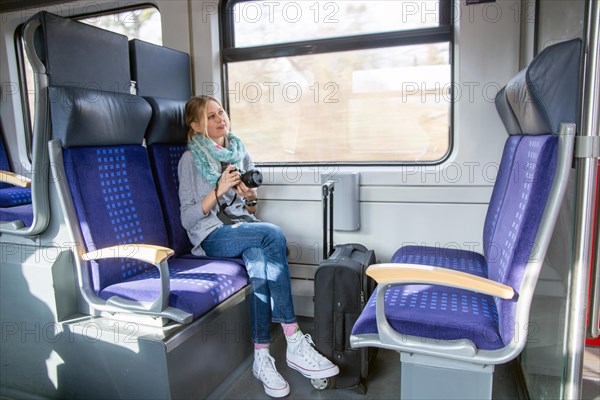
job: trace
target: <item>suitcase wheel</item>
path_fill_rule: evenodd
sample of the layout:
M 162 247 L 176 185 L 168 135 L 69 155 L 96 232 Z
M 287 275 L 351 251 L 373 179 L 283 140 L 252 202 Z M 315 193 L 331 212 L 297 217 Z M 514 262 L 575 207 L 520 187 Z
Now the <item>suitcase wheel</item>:
M 332 381 L 328 378 L 318 378 L 316 379 L 311 379 L 311 383 L 315 389 L 319 390 L 325 390 L 330 387 Z

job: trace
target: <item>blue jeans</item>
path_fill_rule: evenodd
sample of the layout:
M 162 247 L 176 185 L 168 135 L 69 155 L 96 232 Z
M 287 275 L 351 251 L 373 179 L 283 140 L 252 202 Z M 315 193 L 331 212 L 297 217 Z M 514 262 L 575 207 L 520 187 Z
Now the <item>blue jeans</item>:
M 290 277 L 287 260 L 285 235 L 278 226 L 268 223 L 256 222 L 258 223 L 244 223 L 237 225 L 225 225 L 211 232 L 202 243 L 202 247 L 208 256 L 217 257 L 243 257 L 250 280 L 251 290 L 251 299 L 252 339 L 255 344 L 268 344 L 271 340 L 271 322 L 290 324 L 296 322 L 291 293 Z

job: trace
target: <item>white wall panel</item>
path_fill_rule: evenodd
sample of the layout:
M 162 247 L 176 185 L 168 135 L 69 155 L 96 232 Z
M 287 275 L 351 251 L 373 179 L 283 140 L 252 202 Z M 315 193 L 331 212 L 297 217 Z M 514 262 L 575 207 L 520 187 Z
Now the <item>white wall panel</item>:
M 387 262 L 398 247 L 409 244 L 421 244 L 481 251 L 482 247 L 481 241 L 484 219 L 487 208 L 486 204 L 398 203 L 388 203 L 369 202 L 361 204 L 361 229 L 354 232 L 334 231 L 334 243 L 357 242 L 375 250 L 379 261 Z M 265 201 L 260 203 L 263 209 L 258 216 L 265 221 L 276 221 L 285 232 L 290 250 L 289 263 L 304 264 L 317 265 L 322 258 L 322 230 L 321 203 L 304 201 L 288 202 L 279 202 Z

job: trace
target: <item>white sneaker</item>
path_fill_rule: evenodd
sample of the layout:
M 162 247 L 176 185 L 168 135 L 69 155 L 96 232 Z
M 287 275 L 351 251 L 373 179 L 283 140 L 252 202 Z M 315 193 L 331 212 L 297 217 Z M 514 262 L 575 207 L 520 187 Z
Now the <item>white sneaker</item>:
M 283 397 L 288 395 L 290 391 L 290 388 L 287 382 L 278 372 L 275 367 L 274 357 L 270 356 L 268 348 L 263 348 L 254 352 L 253 373 L 254 376 L 263 383 L 264 389 L 266 394 L 272 397 Z
M 287 344 L 286 358 L 288 366 L 298 371 L 306 377 L 311 379 L 326 378 L 334 376 L 338 374 L 339 370 L 338 366 L 333 363 L 316 351 L 314 347 L 314 342 L 309 334 L 304 335 L 298 330 L 293 336 L 286 336 Z

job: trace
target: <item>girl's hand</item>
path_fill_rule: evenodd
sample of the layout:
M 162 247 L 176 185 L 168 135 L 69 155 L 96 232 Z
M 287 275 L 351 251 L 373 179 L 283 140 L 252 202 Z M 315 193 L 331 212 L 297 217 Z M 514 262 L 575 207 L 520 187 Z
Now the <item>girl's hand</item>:
M 242 182 L 240 182 L 235 188 L 237 194 L 243 197 L 247 200 L 253 200 L 257 198 L 257 192 L 256 188 L 249 188 Z
M 219 197 L 226 193 L 230 189 L 235 187 L 239 185 L 241 181 L 241 176 L 239 172 L 234 165 L 229 165 L 223 172 L 217 183 L 217 196 Z

